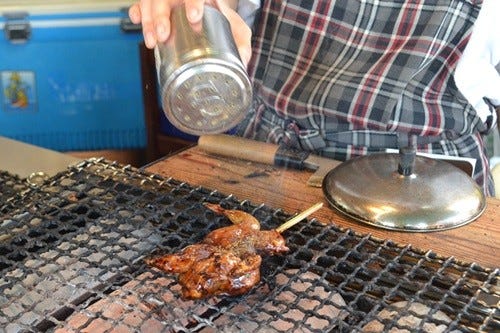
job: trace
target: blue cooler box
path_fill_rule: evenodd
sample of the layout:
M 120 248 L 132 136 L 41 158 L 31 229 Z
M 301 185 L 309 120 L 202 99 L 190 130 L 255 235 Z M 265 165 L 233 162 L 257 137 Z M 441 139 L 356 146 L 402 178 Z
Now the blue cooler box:
M 139 43 L 142 39 L 140 27 L 131 25 L 126 12 L 133 1 L 102 0 L 98 1 L 59 1 L 51 0 L 39 1 L 14 0 L 0 2 L 0 27 L 4 32 L 0 39 L 0 135 L 59 151 L 111 149 L 131 149 L 146 147 L 146 138 L 140 70 Z

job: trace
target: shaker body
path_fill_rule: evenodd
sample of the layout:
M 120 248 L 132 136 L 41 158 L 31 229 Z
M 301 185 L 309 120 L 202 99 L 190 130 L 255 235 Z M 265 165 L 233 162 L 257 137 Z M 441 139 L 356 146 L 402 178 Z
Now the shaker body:
M 233 39 L 229 24 L 224 16 L 216 9 L 205 5 L 201 29 L 193 29 L 187 20 L 184 6 L 179 6 L 174 9 L 171 16 L 172 30 L 169 39 L 164 43 L 157 45 L 155 54 L 158 77 L 161 89 L 161 96 L 163 109 L 167 118 L 174 126 L 187 133 L 197 135 L 225 132 L 237 125 L 243 118 L 251 104 L 252 96 L 251 84 Z

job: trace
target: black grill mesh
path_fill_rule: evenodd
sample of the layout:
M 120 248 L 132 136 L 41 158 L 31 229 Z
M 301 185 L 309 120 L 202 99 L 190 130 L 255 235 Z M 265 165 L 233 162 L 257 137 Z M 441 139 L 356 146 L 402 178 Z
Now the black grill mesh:
M 251 203 L 204 188 L 196 188 L 173 179 L 165 179 L 103 160 L 89 160 L 56 176 L 41 186 L 23 192 L 13 191 L 15 205 L 1 212 L 0 228 L 3 239 L 0 246 L 0 326 L 7 332 L 53 331 L 61 332 L 377 332 L 402 330 L 413 332 L 492 332 L 500 330 L 498 269 L 489 269 L 436 255 L 332 226 L 324 226 L 313 219 L 299 224 L 284 233 L 291 251 L 285 255 L 264 258 L 260 283 L 248 294 L 237 297 L 216 297 L 195 301 L 180 300 L 180 288 L 174 277 L 146 267 L 141 259 L 153 253 L 173 252 L 200 240 L 211 230 L 229 224 L 226 219 L 207 210 L 202 203 L 206 201 L 220 203 L 227 208 L 240 209 L 251 213 L 259 219 L 264 228 L 274 228 L 292 216 L 280 210 Z
M 11 202 L 18 198 L 22 192 L 26 191 L 29 187 L 27 182 L 17 176 L 8 173 L 4 171 L 0 171 L 0 214 L 6 213 L 16 205 Z

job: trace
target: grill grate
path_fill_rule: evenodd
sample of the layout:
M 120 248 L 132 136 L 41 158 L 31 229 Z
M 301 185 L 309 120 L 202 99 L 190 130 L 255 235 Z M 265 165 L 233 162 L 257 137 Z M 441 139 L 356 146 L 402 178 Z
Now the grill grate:
M 0 214 L 6 213 L 10 209 L 16 206 L 11 202 L 14 200 L 24 191 L 28 189 L 28 184 L 26 180 L 22 179 L 17 176 L 4 171 L 0 171 Z
M 142 259 L 151 253 L 173 252 L 198 241 L 211 230 L 229 224 L 228 220 L 206 209 L 202 203 L 206 201 L 219 203 L 226 207 L 250 212 L 260 220 L 263 228 L 274 228 L 292 216 L 285 212 L 262 205 L 258 206 L 205 188 L 196 188 L 173 179 L 166 179 L 103 160 L 92 159 L 72 167 L 38 187 L 23 192 L 10 208 L 1 212 L 0 229 L 3 239 L 0 245 L 0 326 L 7 332 L 45 331 L 50 332 L 288 332 L 396 332 L 468 332 L 491 332 L 500 330 L 498 269 L 489 269 L 422 251 L 333 226 L 325 226 L 314 220 L 299 224 L 284 233 L 291 251 L 287 255 L 264 257 L 261 282 L 248 294 L 237 297 L 214 297 L 203 300 L 186 301 L 179 298 L 180 288 L 174 277 L 146 267 Z

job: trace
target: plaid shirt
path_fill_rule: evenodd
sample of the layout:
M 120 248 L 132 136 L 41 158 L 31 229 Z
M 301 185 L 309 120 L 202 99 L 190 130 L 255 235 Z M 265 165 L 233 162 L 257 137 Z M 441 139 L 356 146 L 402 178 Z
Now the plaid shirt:
M 321 155 L 339 159 L 345 159 L 408 144 L 409 135 L 417 135 L 418 151 L 477 158 L 475 178 L 488 194 L 492 194 L 493 188 L 482 137 L 489 129 L 457 88 L 453 80 L 453 71 L 469 39 L 475 19 L 479 13 L 482 1 L 466 0 L 359 1 L 353 0 L 264 0 L 254 33 L 252 58 L 248 72 L 253 79 L 255 95 L 254 105 L 246 120 L 241 124 L 238 133 L 258 140 L 278 143 L 316 152 Z

